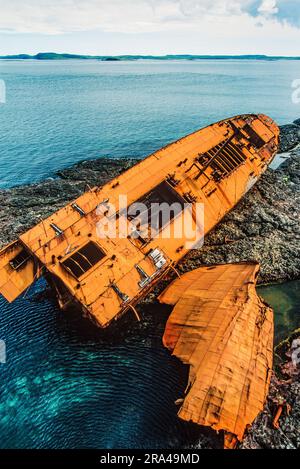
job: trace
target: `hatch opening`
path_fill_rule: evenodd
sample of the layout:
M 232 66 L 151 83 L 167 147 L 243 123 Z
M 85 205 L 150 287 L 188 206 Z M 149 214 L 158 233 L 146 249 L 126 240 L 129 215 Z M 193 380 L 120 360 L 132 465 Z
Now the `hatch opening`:
M 32 257 L 25 249 L 22 249 L 21 252 L 9 262 L 10 266 L 15 270 L 18 270 L 26 265 L 27 263 Z
M 90 240 L 88 243 L 79 249 L 62 262 L 60 263 L 65 269 L 69 271 L 77 278 L 81 277 L 84 274 L 94 266 L 106 256 L 105 252 L 95 243 Z
M 265 144 L 266 143 L 249 124 L 246 124 L 243 128 L 243 130 L 247 133 L 250 138 L 251 143 L 258 149 L 262 148 Z
M 184 210 L 185 205 L 185 201 L 180 195 L 167 181 L 163 181 L 147 193 L 133 203 L 128 209 L 128 220 L 132 222 L 136 227 L 136 232 L 137 236 L 141 241 L 146 242 L 150 240 L 153 233 L 157 233 L 166 226 L 170 224 L 172 220 Z

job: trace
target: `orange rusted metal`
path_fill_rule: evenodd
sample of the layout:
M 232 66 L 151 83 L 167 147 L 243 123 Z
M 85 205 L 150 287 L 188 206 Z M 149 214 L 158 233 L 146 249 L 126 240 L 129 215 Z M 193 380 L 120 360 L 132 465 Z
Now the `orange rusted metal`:
M 292 409 L 289 403 L 287 403 L 284 399 L 280 401 L 282 402 L 278 402 L 275 416 L 272 423 L 273 427 L 273 428 L 278 430 L 280 427 L 279 421 L 284 410 L 286 411 L 286 415 L 289 416 Z
M 283 411 L 283 404 L 279 404 L 277 408 L 275 416 L 272 424 L 274 429 L 279 429 L 279 420 Z
M 180 418 L 200 425 L 212 427 L 215 431 L 224 430 L 224 448 L 232 448 L 242 439 L 247 428 L 263 408 L 267 395 L 271 376 L 273 353 L 273 310 L 261 300 L 255 289 L 256 279 L 259 269 L 258 264 L 240 263 L 199 268 L 183 275 L 180 279 L 175 280 L 159 297 L 160 302 L 175 306 L 167 322 L 163 338 L 164 345 L 184 363 L 190 365 L 189 380 L 185 398 L 178 413 Z
M 105 328 L 115 319 L 138 303 L 153 287 L 186 253 L 195 240 L 189 240 L 189 248 L 186 244 L 188 236 L 184 233 L 180 236 L 165 236 L 167 231 L 184 222 L 185 210 L 172 219 L 169 224 L 160 228 L 158 237 L 152 238 L 142 225 L 134 230 L 140 236 L 113 237 L 109 230 L 115 222 L 109 220 L 117 213 L 116 232 L 120 233 L 122 224 L 129 225 L 129 219 L 123 215 L 124 206 L 119 198 L 127 195 L 126 207 L 143 198 L 151 197 L 152 192 L 159 197 L 166 193 L 170 199 L 189 204 L 189 212 L 193 229 L 207 234 L 252 186 L 265 170 L 277 151 L 279 138 L 279 129 L 271 119 L 263 115 L 241 115 L 209 126 L 183 138 L 161 149 L 102 187 L 94 187 L 20 236 L 17 241 L 14 257 L 11 245 L 0 251 L 0 292 L 8 301 L 12 301 L 32 283 L 42 268 L 46 277 L 56 290 L 60 307 L 65 308 L 76 304 L 98 326 Z M 195 215 L 197 202 L 204 205 L 204 225 L 199 223 Z M 99 227 L 108 219 L 108 232 L 99 236 Z M 21 261 L 29 255 L 28 261 Z
M 20 241 L 14 241 L 7 246 L 4 250 L 0 251 L 0 289 L 1 293 L 9 302 L 13 301 L 31 285 L 40 275 L 41 269 L 38 263 L 27 251 L 25 252 Z M 20 259 L 20 268 L 22 271 L 22 275 L 16 270 L 12 268 L 10 264 L 16 257 L 21 255 L 23 251 L 23 255 Z

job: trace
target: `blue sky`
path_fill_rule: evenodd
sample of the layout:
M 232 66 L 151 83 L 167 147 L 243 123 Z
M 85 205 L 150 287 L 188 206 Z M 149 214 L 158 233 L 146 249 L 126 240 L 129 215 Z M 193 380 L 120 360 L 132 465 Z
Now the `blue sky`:
M 0 0 L 0 54 L 31 53 L 47 51 L 93 54 L 154 54 L 158 55 L 186 53 L 197 54 L 243 54 L 300 55 L 300 0 Z

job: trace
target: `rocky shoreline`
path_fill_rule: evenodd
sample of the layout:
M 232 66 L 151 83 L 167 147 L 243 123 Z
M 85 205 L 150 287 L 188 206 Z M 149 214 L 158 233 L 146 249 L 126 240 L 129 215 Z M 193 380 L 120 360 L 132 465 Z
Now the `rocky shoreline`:
M 292 124 L 281 127 L 281 152 L 290 152 L 290 157 L 275 171 L 268 169 L 251 191 L 241 201 L 206 238 L 202 249 L 191 251 L 179 265 L 180 271 L 187 271 L 204 264 L 223 263 L 253 260 L 261 262 L 260 283 L 272 283 L 300 278 L 300 147 L 300 118 Z M 14 187 L 6 190 L 0 190 L 0 248 L 38 222 L 81 194 L 89 186 L 101 185 L 115 177 L 135 163 L 134 159 L 115 159 L 103 158 L 95 161 L 84 161 L 57 173 L 56 177 L 35 184 Z M 299 376 L 291 365 L 291 352 L 292 340 L 300 335 L 299 331 L 278 348 L 276 356 L 281 358 L 272 380 L 269 398 L 265 409 L 256 420 L 240 447 L 245 448 L 300 448 L 300 389 Z M 275 410 L 280 402 L 287 402 L 292 408 L 292 413 L 283 412 L 279 430 L 272 429 L 272 422 Z M 199 442 L 199 447 L 210 446 L 204 437 Z
M 300 359 L 300 329 L 298 329 L 276 347 L 274 352 L 275 370 L 272 377 L 267 402 L 264 410 L 257 418 L 247 433 L 245 438 L 239 447 L 242 449 L 300 449 L 300 363 L 296 367 L 293 363 L 292 356 L 293 351 L 298 350 L 297 354 Z M 280 407 L 282 410 L 278 423 L 278 427 L 275 427 L 274 422 L 275 415 Z

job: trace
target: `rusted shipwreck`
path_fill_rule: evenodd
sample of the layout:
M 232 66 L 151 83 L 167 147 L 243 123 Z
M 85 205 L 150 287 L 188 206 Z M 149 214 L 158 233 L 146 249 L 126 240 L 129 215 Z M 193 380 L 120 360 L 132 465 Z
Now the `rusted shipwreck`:
M 154 286 L 184 256 L 191 245 L 187 246 L 187 235 L 177 236 L 163 236 L 165 232 L 184 220 L 187 205 L 193 228 L 205 235 L 229 212 L 252 186 L 266 169 L 278 149 L 279 129 L 272 119 L 264 115 L 241 115 L 211 125 L 195 132 L 159 150 L 102 187 L 94 187 L 23 234 L 15 241 L 0 251 L 0 293 L 11 303 L 28 288 L 42 274 L 55 289 L 60 307 L 64 309 L 74 305 L 81 308 L 83 315 L 91 319 L 97 326 L 104 328 L 128 310 L 136 311 L 134 307 Z M 154 203 L 177 204 L 178 210 L 166 221 L 159 216 L 156 225 L 156 237 L 146 224 L 150 216 L 150 206 Z M 110 235 L 109 229 L 100 238 L 98 229 L 104 221 L 109 225 L 112 219 L 118 235 Z M 144 203 L 146 208 L 143 214 L 129 215 L 130 209 L 135 202 Z M 202 204 L 204 208 L 203 220 L 198 221 L 196 215 L 196 204 Z M 130 224 L 129 235 L 119 236 L 121 228 Z M 127 198 L 125 206 L 119 201 L 125 194 Z
M 101 328 L 106 328 L 111 322 L 130 309 L 136 314 L 135 305 L 172 269 L 191 247 L 199 246 L 199 241 L 231 210 L 262 174 L 277 152 L 279 140 L 279 127 L 266 115 L 242 115 L 210 125 L 161 149 L 102 187 L 94 187 L 31 229 L 0 251 L 0 292 L 10 303 L 28 289 L 42 274 L 55 289 L 61 309 L 79 305 L 83 314 Z M 258 264 L 236 264 L 202 267 L 186 274 L 174 281 L 159 297 L 160 302 L 175 306 L 166 324 L 163 343 L 172 353 L 190 367 L 188 385 L 178 413 L 180 418 L 224 432 L 224 446 L 231 449 L 242 439 L 247 428 L 262 409 L 268 392 L 272 366 L 273 338 L 273 312 L 256 294 L 255 285 L 259 268 Z M 152 205 L 177 205 L 166 220 L 157 209 L 154 227 L 150 220 L 153 216 Z M 186 212 L 193 230 L 201 236 L 191 239 L 186 231 L 175 232 L 175 228 L 186 223 Z M 196 217 L 199 203 L 203 209 L 200 220 Z M 136 203 L 143 204 L 143 211 L 133 208 Z
M 185 364 L 190 365 L 188 383 L 178 414 L 183 420 L 190 421 L 202 426 L 209 426 L 215 430 L 224 432 L 224 448 L 234 448 L 242 440 L 246 430 L 264 406 L 268 392 L 272 370 L 273 350 L 273 310 L 257 295 L 255 287 L 260 265 L 240 263 L 202 267 L 187 273 L 172 283 L 159 297 L 160 302 L 175 306 L 167 322 L 163 338 L 164 345 Z

